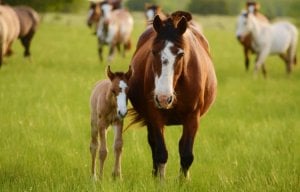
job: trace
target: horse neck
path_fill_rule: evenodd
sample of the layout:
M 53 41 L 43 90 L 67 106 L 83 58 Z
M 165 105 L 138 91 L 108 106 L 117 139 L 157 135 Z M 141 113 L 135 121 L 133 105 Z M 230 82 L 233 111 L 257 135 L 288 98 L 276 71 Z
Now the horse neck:
M 252 14 L 250 17 L 252 24 L 253 25 L 251 30 L 251 34 L 254 39 L 255 42 L 256 40 L 260 39 L 262 34 L 261 34 L 264 30 L 265 28 L 269 27 L 269 24 L 265 23 L 264 23 L 260 21 Z
M 111 90 L 111 89 L 112 83 L 108 88 L 107 92 L 106 93 L 106 103 L 109 109 L 115 109 L 111 111 L 115 111 L 117 107 L 117 105 L 115 99 L 115 98 L 110 90 Z

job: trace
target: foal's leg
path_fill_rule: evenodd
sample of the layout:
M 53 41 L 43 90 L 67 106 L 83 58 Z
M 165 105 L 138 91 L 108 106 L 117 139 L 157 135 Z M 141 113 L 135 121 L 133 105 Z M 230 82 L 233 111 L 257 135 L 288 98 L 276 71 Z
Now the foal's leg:
M 120 177 L 118 178 L 122 178 L 121 169 L 121 158 L 123 143 L 122 135 L 123 127 L 123 121 L 119 121 L 114 124 L 114 134 L 115 132 L 114 140 L 114 144 L 115 162 L 114 169 L 112 173 L 112 176 L 115 178 Z
M 152 151 L 153 167 L 153 172 L 152 172 L 155 177 L 159 175 L 161 179 L 165 178 L 165 172 L 166 164 L 168 157 L 168 153 L 165 144 L 163 132 L 163 128 L 159 128 L 159 126 L 156 127 L 151 125 L 147 125 L 148 131 L 148 141 Z
M 91 125 L 91 134 L 90 151 L 91 155 L 92 159 L 91 158 L 92 162 L 92 165 L 91 170 L 93 179 L 96 180 L 97 176 L 96 178 L 96 165 L 95 167 L 96 159 L 96 155 L 99 143 L 98 142 L 98 128 L 96 124 L 93 120 L 92 118 Z
M 99 131 L 100 139 L 100 147 L 99 151 L 100 167 L 100 178 L 102 178 L 104 173 L 103 171 L 104 169 L 104 162 L 107 156 L 108 151 L 107 146 L 107 141 L 106 143 L 107 137 L 107 129 L 106 131 L 107 126 L 101 126 Z
M 195 114 L 191 114 L 187 116 L 183 125 L 183 131 L 179 144 L 180 161 L 181 167 L 180 171 L 182 176 L 186 177 L 184 178 L 189 178 L 189 174 L 188 170 L 192 163 L 194 159 L 193 150 L 194 139 L 199 125 L 199 119 L 200 115 L 197 113 Z

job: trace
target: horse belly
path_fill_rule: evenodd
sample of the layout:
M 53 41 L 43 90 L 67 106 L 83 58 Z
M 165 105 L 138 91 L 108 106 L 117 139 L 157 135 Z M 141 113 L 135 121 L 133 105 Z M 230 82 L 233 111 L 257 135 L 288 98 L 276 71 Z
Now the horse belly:
M 286 28 L 285 23 L 279 23 L 281 24 L 276 24 L 273 26 L 272 27 L 272 37 L 271 52 L 272 54 L 285 53 L 286 53 L 290 45 L 292 40 L 292 36 L 289 30 Z

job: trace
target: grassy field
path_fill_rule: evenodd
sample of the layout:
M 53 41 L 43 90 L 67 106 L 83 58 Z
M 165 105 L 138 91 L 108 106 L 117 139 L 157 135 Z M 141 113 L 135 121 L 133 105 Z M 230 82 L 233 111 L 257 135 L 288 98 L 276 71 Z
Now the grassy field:
M 31 62 L 21 56 L 23 51 L 19 41 L 14 44 L 15 55 L 5 59 L 0 74 L 0 192 L 21 191 L 131 191 L 254 191 L 299 191 L 300 185 L 300 62 L 291 75 L 287 77 L 283 63 L 277 56 L 269 57 L 266 63 L 269 77 L 265 80 L 260 73 L 257 78 L 253 78 L 253 57 L 250 71 L 245 73 L 242 50 L 234 35 L 235 18 L 211 16 L 197 18 L 202 25 L 209 41 L 218 78 L 218 95 L 215 103 L 207 115 L 201 119 L 199 131 L 196 138 L 194 150 L 195 158 L 190 170 L 191 180 L 187 182 L 178 182 L 179 165 L 178 144 L 181 132 L 181 127 L 167 127 L 166 132 L 166 139 L 169 155 L 165 182 L 159 182 L 151 177 L 152 162 L 145 129 L 134 126 L 124 133 L 123 167 L 123 181 L 112 181 L 111 172 L 114 158 L 112 147 L 113 131 L 109 131 L 109 153 L 105 167 L 105 178 L 100 182 L 93 183 L 90 179 L 90 165 L 89 142 L 90 138 L 89 105 L 90 92 L 97 80 L 105 78 L 105 63 L 100 64 L 97 55 L 97 46 L 95 37 L 86 26 L 84 15 L 70 15 L 48 14 L 43 17 L 43 21 L 33 42 Z M 134 48 L 124 59 L 117 55 L 112 66 L 112 70 L 127 70 Z M 141 13 L 135 13 L 135 25 L 133 39 L 134 45 L 145 26 L 144 17 Z M 300 49 L 298 49 L 298 58 L 300 58 Z M 130 122 L 126 119 L 125 126 Z

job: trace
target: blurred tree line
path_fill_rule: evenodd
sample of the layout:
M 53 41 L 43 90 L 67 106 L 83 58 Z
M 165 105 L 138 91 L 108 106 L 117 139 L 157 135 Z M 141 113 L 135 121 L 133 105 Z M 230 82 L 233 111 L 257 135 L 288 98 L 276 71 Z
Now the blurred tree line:
M 131 10 L 138 11 L 143 11 L 145 3 L 154 3 L 159 5 L 167 12 L 171 12 L 177 10 L 185 10 L 200 14 L 210 14 L 233 15 L 237 15 L 244 7 L 246 0 L 123 0 L 123 5 Z M 88 0 L 1 0 L 10 5 L 26 4 L 31 6 L 41 12 L 51 11 L 72 12 L 83 11 L 87 10 L 88 6 Z M 300 17 L 300 0 L 257 0 L 261 5 L 261 12 L 271 18 L 278 16 L 287 16 Z

